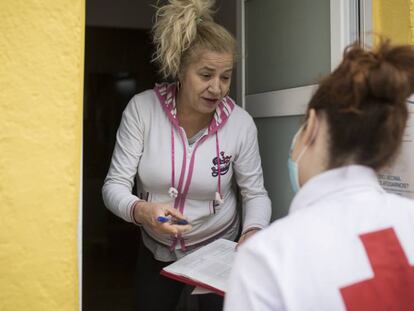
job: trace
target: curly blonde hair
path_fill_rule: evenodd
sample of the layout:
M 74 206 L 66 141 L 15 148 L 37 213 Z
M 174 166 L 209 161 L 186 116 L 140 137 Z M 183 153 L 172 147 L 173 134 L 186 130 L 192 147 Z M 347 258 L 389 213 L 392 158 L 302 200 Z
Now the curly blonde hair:
M 212 8 L 215 4 L 215 0 L 169 0 L 167 4 L 157 8 L 155 23 L 153 27 L 153 39 L 156 49 L 153 59 L 159 66 L 160 73 L 166 78 L 178 79 L 179 73 L 195 58 L 201 50 L 207 50 L 222 53 L 232 53 L 234 61 L 236 58 L 236 40 L 225 28 L 214 22 L 212 15 L 214 13 Z

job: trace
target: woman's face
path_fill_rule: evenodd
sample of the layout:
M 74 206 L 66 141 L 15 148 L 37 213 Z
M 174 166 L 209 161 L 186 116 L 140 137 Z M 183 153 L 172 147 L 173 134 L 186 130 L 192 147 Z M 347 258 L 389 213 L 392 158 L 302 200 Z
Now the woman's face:
M 189 63 L 180 79 L 181 87 L 179 97 L 179 103 L 186 112 L 201 114 L 212 114 L 215 110 L 218 104 L 223 97 L 227 95 L 230 87 L 233 67 L 233 55 L 230 53 L 221 53 L 205 50 L 200 52 L 193 62 Z

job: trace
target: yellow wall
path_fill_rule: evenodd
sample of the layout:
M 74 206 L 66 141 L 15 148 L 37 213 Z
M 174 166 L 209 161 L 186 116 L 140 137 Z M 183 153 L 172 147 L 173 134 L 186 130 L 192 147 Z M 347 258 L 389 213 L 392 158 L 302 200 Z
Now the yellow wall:
M 397 43 L 414 43 L 414 0 L 373 0 L 373 29 L 375 34 L 380 34 L 392 39 L 392 42 Z
M 78 306 L 77 227 L 80 169 L 83 77 L 84 0 L 0 0 L 0 310 L 76 310 Z

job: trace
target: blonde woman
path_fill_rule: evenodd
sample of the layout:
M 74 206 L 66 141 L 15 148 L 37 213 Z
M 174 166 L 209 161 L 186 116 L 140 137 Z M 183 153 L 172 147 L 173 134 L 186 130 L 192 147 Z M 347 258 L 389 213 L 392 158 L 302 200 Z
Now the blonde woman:
M 124 112 L 120 126 L 110 168 L 103 189 L 103 195 L 106 206 L 115 214 L 127 221 L 140 225 L 142 240 L 138 257 L 136 304 L 137 310 L 174 310 L 184 285 L 159 275 L 160 270 L 166 265 L 184 256 L 188 253 L 218 238 L 224 238 L 241 242 L 270 223 L 271 204 L 264 186 L 255 125 L 251 117 L 228 96 L 236 52 L 236 42 L 229 32 L 212 20 L 213 0 L 170 0 L 166 5 L 158 9 L 153 32 L 156 49 L 155 57 L 165 78 L 175 82 L 163 83 L 133 97 Z M 221 310 L 222 300 L 219 296 L 201 295 L 199 300 L 200 310 Z M 235 182 L 240 190 L 243 208 L 243 223 L 236 208 L 237 202 Z M 140 198 L 131 193 L 135 178 L 144 197 Z

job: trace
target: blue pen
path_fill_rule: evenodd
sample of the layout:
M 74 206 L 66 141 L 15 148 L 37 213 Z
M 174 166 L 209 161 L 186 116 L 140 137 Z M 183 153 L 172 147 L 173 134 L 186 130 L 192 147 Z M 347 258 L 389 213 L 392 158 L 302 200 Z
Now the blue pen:
M 170 219 L 166 217 L 160 216 L 158 218 L 157 216 L 157 221 L 161 223 L 164 223 L 169 221 Z
M 187 220 L 177 219 L 172 221 L 173 224 L 182 225 L 187 225 L 188 223 L 188 221 Z M 158 216 L 160 217 L 157 217 L 157 221 L 161 223 L 169 222 L 171 219 L 167 217 L 162 216 Z
M 175 221 L 174 220 L 174 224 L 182 225 L 186 225 L 189 224 L 187 220 L 183 220 L 179 219 Z

